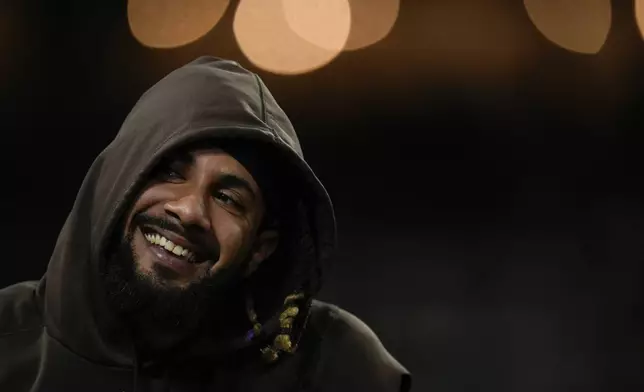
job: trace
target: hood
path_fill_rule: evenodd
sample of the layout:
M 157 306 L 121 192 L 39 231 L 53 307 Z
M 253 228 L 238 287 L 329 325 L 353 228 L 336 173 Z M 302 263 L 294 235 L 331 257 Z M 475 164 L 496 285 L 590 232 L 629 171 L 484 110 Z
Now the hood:
M 301 199 L 313 257 L 305 258 L 294 265 L 301 283 L 313 296 L 320 286 L 321 272 L 335 245 L 335 221 L 331 202 L 326 191 L 304 159 L 298 139 L 291 123 L 260 78 L 234 62 L 211 57 L 202 57 L 169 74 L 143 94 L 126 119 L 116 137 L 91 165 L 57 241 L 45 275 L 40 282 L 39 295 L 44 296 L 47 332 L 77 354 L 95 362 L 116 366 L 131 366 L 134 362 L 133 354 L 115 348 L 106 324 L 117 323 L 110 315 L 99 291 L 101 266 L 110 239 L 114 234 L 118 223 L 131 206 L 147 174 L 160 158 L 172 150 L 194 142 L 235 139 L 266 145 L 276 159 L 288 165 L 301 192 Z

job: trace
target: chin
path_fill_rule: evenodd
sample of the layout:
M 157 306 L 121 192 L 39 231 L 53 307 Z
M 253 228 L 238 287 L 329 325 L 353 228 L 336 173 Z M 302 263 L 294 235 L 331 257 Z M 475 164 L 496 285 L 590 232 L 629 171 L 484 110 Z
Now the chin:
M 193 285 L 198 284 L 198 279 L 194 279 L 178 278 L 174 272 L 163 266 L 155 263 L 147 263 L 137 262 L 136 267 L 136 272 L 139 278 L 149 283 L 153 288 L 161 290 L 178 289 L 184 290 L 188 289 Z
M 107 258 L 103 282 L 108 304 L 115 312 L 124 316 L 142 320 L 149 320 L 160 326 L 164 325 L 170 328 L 176 328 L 177 323 L 187 326 L 198 325 L 211 313 L 213 308 L 226 307 L 229 300 L 225 293 L 231 289 L 218 273 L 216 279 L 204 274 L 202 279 L 200 274 L 192 275 L 189 280 L 184 277 L 178 279 L 152 260 L 141 247 L 142 243 L 137 240 L 137 233 L 132 231 L 131 235 L 126 236 Z

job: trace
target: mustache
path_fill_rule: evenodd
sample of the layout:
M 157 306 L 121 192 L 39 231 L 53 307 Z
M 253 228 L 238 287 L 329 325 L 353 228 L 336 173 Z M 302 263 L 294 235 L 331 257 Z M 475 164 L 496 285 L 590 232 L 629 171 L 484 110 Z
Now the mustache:
M 135 216 L 133 220 L 136 225 L 154 226 L 166 230 L 171 231 L 178 234 L 184 236 L 187 230 L 180 224 L 173 221 L 165 218 L 148 215 L 144 213 L 140 213 Z
M 178 222 L 168 218 L 149 215 L 145 213 L 138 213 L 133 219 L 133 224 L 132 229 L 137 226 L 150 226 L 169 231 L 181 236 L 197 247 L 196 252 L 198 258 L 202 261 L 218 256 L 219 252 L 219 247 L 216 241 L 208 234 L 203 232 L 199 232 L 196 228 L 187 228 Z

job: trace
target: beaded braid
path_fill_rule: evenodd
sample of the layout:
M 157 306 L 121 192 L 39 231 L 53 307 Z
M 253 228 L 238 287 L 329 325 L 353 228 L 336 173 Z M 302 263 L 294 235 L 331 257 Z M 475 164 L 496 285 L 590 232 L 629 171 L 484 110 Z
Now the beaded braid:
M 293 354 L 297 350 L 302 331 L 305 327 L 308 320 L 310 303 L 304 293 L 299 292 L 288 295 L 284 301 L 282 311 L 279 316 L 280 330 L 278 334 L 273 338 L 272 343 L 260 349 L 262 355 L 262 359 L 267 363 L 275 363 L 279 358 L 281 353 Z M 252 299 L 249 295 L 247 298 L 247 314 L 254 327 L 248 332 L 247 339 L 251 340 L 255 337 L 259 336 L 262 326 L 258 319 L 254 308 Z M 304 308 L 303 312 L 299 308 Z
M 282 353 L 293 354 L 297 349 L 303 331 L 307 324 L 313 295 L 320 285 L 320 267 L 317 263 L 317 253 L 311 225 L 310 213 L 301 199 L 295 206 L 293 219 L 290 223 L 295 225 L 294 229 L 298 234 L 292 243 L 294 253 L 289 254 L 292 264 L 289 276 L 284 283 L 292 289 L 299 287 L 286 296 L 283 302 L 279 316 L 279 331 L 273 338 L 270 344 L 260 349 L 262 359 L 269 364 L 276 362 Z M 247 332 L 246 338 L 249 342 L 259 337 L 262 331 L 262 325 L 259 320 L 251 292 L 247 292 L 246 301 L 246 312 L 253 328 Z

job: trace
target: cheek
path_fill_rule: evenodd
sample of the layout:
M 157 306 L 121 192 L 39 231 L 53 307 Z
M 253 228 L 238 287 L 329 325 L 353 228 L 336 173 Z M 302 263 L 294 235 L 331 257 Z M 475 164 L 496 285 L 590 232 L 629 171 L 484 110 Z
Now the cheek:
M 127 220 L 127 227 L 131 227 L 131 221 L 136 214 L 143 212 L 149 212 L 154 209 L 158 208 L 163 209 L 163 200 L 165 200 L 169 197 L 168 193 L 163 186 L 157 186 L 151 186 L 141 193 L 133 205 Z
M 135 204 L 134 211 L 140 212 L 148 209 L 152 206 L 160 203 L 164 200 L 167 200 L 173 196 L 168 186 L 163 184 L 149 186 L 140 194 Z
M 242 218 L 232 215 L 226 211 L 220 209 L 210 216 L 214 232 L 220 247 L 220 257 L 218 263 L 221 266 L 241 263 L 251 247 L 251 226 Z

